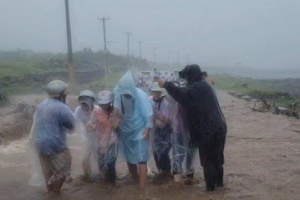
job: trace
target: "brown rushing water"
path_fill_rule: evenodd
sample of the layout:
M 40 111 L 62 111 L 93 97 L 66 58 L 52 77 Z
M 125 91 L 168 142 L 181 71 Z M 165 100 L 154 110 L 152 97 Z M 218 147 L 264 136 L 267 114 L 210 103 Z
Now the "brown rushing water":
M 88 199 L 133 200 L 137 199 L 158 200 L 167 200 L 226 199 L 265 199 L 269 200 L 280 199 L 299 199 L 300 193 L 300 121 L 298 120 L 268 113 L 259 113 L 251 111 L 247 106 L 247 102 L 235 98 L 223 92 L 219 92 L 219 96 L 222 107 L 228 123 L 228 133 L 227 142 L 225 150 L 226 157 L 225 172 L 225 187 L 214 192 L 205 192 L 202 171 L 199 165 L 198 156 L 195 161 L 196 176 L 200 183 L 192 186 L 175 185 L 171 179 L 157 181 L 150 175 L 148 186 L 145 190 L 139 189 L 138 185 L 129 181 L 127 174 L 127 168 L 122 158 L 118 159 L 117 169 L 120 180 L 118 180 L 120 187 L 116 188 L 108 189 L 102 184 L 97 183 L 89 184 L 80 181 L 78 177 L 81 173 L 81 152 L 78 137 L 72 136 L 69 141 L 73 158 L 72 175 L 74 179 L 71 183 L 65 184 L 63 188 L 60 196 L 49 195 L 40 190 L 29 185 L 28 181 L 30 173 L 30 164 L 27 139 L 23 139 L 13 142 L 6 146 L 0 146 L 0 200 L 13 199 L 60 199 L 64 200 L 71 199 Z M 156 169 L 151 160 L 150 164 L 151 168 Z M 26 98 L 25 95 L 23 99 L 35 99 L 31 96 Z

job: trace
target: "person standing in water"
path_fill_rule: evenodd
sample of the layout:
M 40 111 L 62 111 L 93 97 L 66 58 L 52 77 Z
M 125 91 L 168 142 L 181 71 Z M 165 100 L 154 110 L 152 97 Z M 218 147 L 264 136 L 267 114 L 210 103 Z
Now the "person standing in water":
M 83 173 L 82 180 L 89 182 L 93 180 L 92 176 L 91 167 L 91 158 L 94 157 L 97 150 L 96 134 L 95 131 L 88 131 L 86 127 L 87 123 L 91 121 L 91 115 L 95 107 L 94 102 L 95 104 L 95 95 L 92 91 L 88 90 L 85 90 L 81 91 L 78 98 L 80 106 L 76 108 L 74 113 L 76 122 L 77 129 L 82 135 L 84 141 L 83 148 L 84 153 L 82 165 L 83 169 Z
M 149 99 L 152 106 L 154 115 L 153 116 L 153 121 L 154 125 L 153 129 L 152 140 L 153 152 L 156 165 L 160 175 L 164 175 L 171 174 L 171 160 L 169 156 L 169 152 L 171 148 L 171 139 L 172 129 L 170 123 L 170 106 L 157 82 L 152 83 L 151 94 L 153 95 Z
M 153 113 L 151 105 L 146 94 L 141 90 L 135 87 L 135 86 L 132 74 L 129 70 L 118 82 L 116 87 L 114 90 L 115 97 L 114 103 L 114 107 L 121 111 L 123 118 L 118 130 L 118 135 L 122 144 L 125 157 L 128 167 L 133 179 L 138 180 L 140 185 L 142 188 L 146 186 L 147 176 L 147 162 L 149 158 L 149 135 L 151 131 L 152 126 L 152 117 Z
M 194 182 L 194 171 L 193 162 L 196 152 L 196 148 L 193 148 L 191 144 L 191 140 L 189 132 L 190 132 L 189 127 L 187 121 L 186 111 L 173 97 L 168 94 L 166 98 L 168 101 L 171 108 L 170 111 L 172 130 L 172 147 L 173 159 L 172 157 L 173 165 L 173 175 L 175 183 L 182 183 L 183 181 L 182 177 L 183 173 L 183 162 L 186 171 L 186 175 L 187 179 L 183 183 L 187 185 L 192 185 Z M 178 83 L 173 81 L 176 86 L 181 86 Z
M 117 109 L 113 107 L 113 102 L 114 96 L 112 92 L 107 90 L 105 90 L 98 93 L 97 98 L 97 102 L 99 107 L 95 108 L 92 114 L 91 122 L 86 127 L 90 130 L 96 130 L 97 140 L 98 146 L 97 150 L 98 166 L 100 173 L 105 176 L 105 180 L 113 186 L 116 184 L 116 171 L 115 167 L 117 158 L 118 148 L 118 141 L 116 131 L 121 121 L 121 114 Z
M 34 114 L 34 119 L 30 135 L 30 143 L 36 151 L 42 171 L 48 192 L 54 192 L 59 193 L 63 184 L 70 173 L 71 169 L 71 155 L 66 142 L 66 133 L 72 133 L 75 129 L 75 121 L 72 110 L 65 104 L 68 92 L 67 87 L 68 85 L 62 81 L 58 80 L 53 80 L 47 86 L 47 92 L 50 98 L 43 100 L 37 108 Z
M 184 107 L 187 112 L 187 114 L 190 130 L 191 140 L 195 146 L 198 146 L 201 164 L 203 168 L 207 191 L 211 191 L 215 190 L 215 186 L 219 187 L 223 187 L 223 175 L 224 153 L 225 142 L 227 130 L 226 120 L 222 112 L 217 98 L 211 86 L 203 78 L 201 70 L 198 65 L 187 65 L 183 70 L 179 72 L 179 76 L 187 81 L 188 83 L 187 87 L 179 87 L 170 82 L 165 82 L 164 80 L 157 78 L 160 87 L 164 87 L 170 95 Z

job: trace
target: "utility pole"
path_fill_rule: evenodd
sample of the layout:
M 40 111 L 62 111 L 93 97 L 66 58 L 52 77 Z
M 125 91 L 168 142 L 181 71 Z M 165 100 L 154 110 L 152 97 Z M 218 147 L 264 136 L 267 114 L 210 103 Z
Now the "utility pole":
M 69 5 L 69 1 L 67 0 L 65 0 L 65 6 L 66 22 L 67 36 L 68 54 L 68 59 L 69 77 L 70 81 L 74 81 L 74 73 L 73 58 L 72 45 L 71 28 L 70 22 Z
M 142 41 L 139 41 L 139 58 L 142 59 Z
M 171 51 L 168 51 L 168 64 L 170 67 L 171 62 L 170 64 L 171 60 Z
M 108 18 L 102 17 L 104 18 L 100 18 L 97 20 L 101 20 L 103 25 L 103 31 L 104 47 L 104 59 L 105 75 L 105 85 L 107 86 L 108 69 L 107 64 L 107 47 L 106 32 L 106 21 L 110 19 Z
M 125 33 L 127 36 L 127 66 L 129 69 L 129 64 L 130 50 L 130 36 L 133 34 L 131 32 L 127 32 Z
M 154 55 L 154 64 L 156 64 L 157 60 L 156 52 L 157 48 L 155 46 L 153 49 L 154 53 L 153 51 Z
M 178 51 L 177 54 L 177 66 L 178 64 L 177 68 L 178 66 L 178 70 L 179 72 L 180 60 L 180 51 Z

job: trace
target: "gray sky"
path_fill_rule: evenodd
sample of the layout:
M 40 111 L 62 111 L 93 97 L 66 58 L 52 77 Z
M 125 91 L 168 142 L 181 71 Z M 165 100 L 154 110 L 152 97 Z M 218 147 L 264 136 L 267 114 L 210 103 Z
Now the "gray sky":
M 181 63 L 186 62 L 188 53 L 192 62 L 214 65 L 233 65 L 237 62 L 241 62 L 245 66 L 254 67 L 283 68 L 300 68 L 300 0 L 150 0 L 70 0 L 71 17 L 73 38 L 73 50 L 80 50 L 87 47 L 97 50 L 103 48 L 102 31 L 102 26 L 97 17 L 107 16 L 111 18 L 107 23 L 107 34 L 108 40 L 113 42 L 108 45 L 110 51 L 119 54 L 126 54 L 126 35 L 123 33 L 129 31 L 133 32 L 131 43 L 131 53 L 138 56 L 138 41 L 143 41 L 143 56 L 153 61 L 153 47 L 157 47 L 157 59 L 161 62 L 167 62 L 168 56 L 168 51 L 171 51 L 171 60 L 177 61 L 176 54 L 179 50 Z M 64 0 L 0 0 L 0 50 L 28 49 L 40 52 L 66 52 L 66 38 L 64 4 Z

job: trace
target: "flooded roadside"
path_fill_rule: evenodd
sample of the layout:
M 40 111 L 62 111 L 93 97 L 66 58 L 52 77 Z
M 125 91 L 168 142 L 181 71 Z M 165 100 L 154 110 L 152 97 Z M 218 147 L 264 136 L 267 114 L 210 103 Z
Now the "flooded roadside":
M 0 199 L 64 199 L 131 199 L 163 200 L 174 199 L 189 199 L 193 200 L 198 199 L 290 199 L 296 199 L 300 194 L 300 121 L 295 119 L 289 118 L 268 113 L 259 113 L 251 111 L 247 106 L 247 102 L 235 98 L 223 92 L 219 92 L 219 96 L 228 124 L 228 133 L 227 142 L 225 150 L 226 159 L 225 164 L 225 187 L 216 191 L 211 193 L 205 191 L 203 179 L 202 170 L 199 165 L 198 156 L 195 161 L 196 176 L 199 181 L 199 184 L 192 186 L 175 185 L 170 177 L 164 180 L 157 180 L 151 174 L 149 177 L 148 187 L 144 190 L 140 189 L 137 184 L 129 180 L 127 167 L 120 156 L 118 160 L 117 168 L 120 187 L 116 188 L 108 189 L 102 184 L 97 183 L 89 184 L 82 182 L 79 178 L 81 172 L 81 158 L 80 137 L 76 135 L 69 137 L 69 143 L 72 155 L 72 173 L 73 181 L 64 185 L 61 196 L 51 196 L 46 194 L 41 190 L 33 187 L 28 184 L 30 172 L 30 163 L 28 147 L 28 142 L 26 138 L 12 142 L 8 145 L 0 147 Z M 155 170 L 155 164 L 151 161 L 149 166 Z M 70 103 L 75 104 L 75 100 L 71 98 Z

